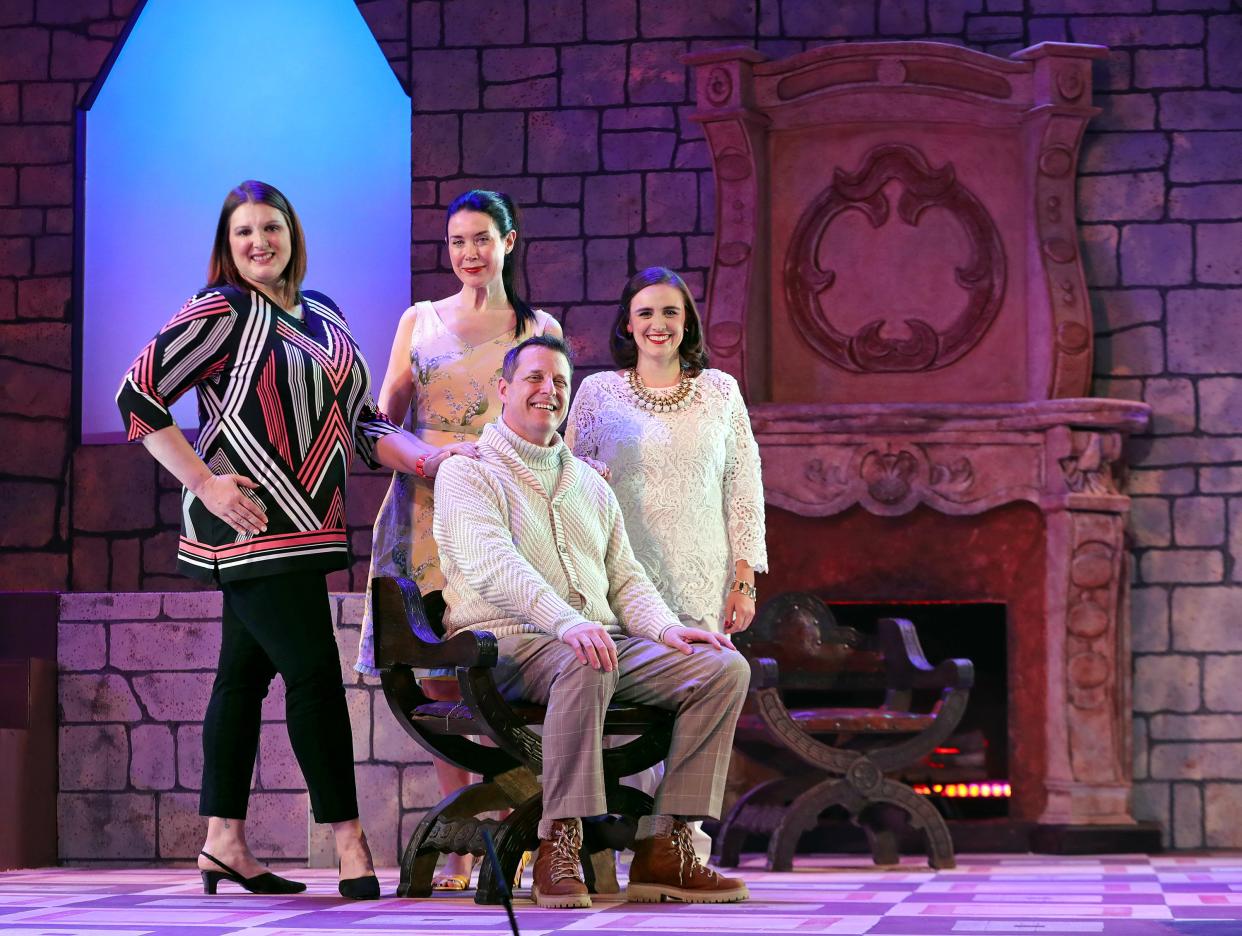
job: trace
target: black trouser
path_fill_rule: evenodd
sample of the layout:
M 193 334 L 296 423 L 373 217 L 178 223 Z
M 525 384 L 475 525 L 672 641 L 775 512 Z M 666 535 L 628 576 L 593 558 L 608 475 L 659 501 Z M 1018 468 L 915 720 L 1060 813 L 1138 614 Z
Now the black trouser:
M 292 747 L 307 783 L 313 815 L 320 824 L 358 818 L 351 731 L 325 578 L 323 572 L 297 572 L 222 583 L 223 601 L 222 639 L 218 669 L 203 726 L 204 764 L 199 814 L 244 820 L 259 740 L 262 702 L 277 672 L 285 682 L 287 727 Z

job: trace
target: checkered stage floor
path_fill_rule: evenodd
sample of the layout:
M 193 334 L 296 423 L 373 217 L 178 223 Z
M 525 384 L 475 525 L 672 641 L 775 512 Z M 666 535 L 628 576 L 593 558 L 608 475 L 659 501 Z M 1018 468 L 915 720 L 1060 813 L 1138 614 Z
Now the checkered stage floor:
M 753 893 L 749 903 L 721 906 L 645 905 L 599 900 L 591 911 L 540 911 L 521 890 L 514 904 L 523 936 L 586 931 L 620 934 L 705 933 L 874 934 L 910 936 L 953 934 L 1012 934 L 1136 936 L 1175 934 L 1242 936 L 1242 854 L 1210 856 L 1113 857 L 963 856 L 955 871 L 934 873 L 910 859 L 898 869 L 870 870 L 856 859 L 803 857 L 792 874 L 763 872 L 759 856 L 752 856 L 741 869 Z M 192 869 L 57 869 L 0 873 L 0 936 L 223 936 L 385 936 L 433 934 L 505 936 L 510 930 L 501 907 L 478 907 L 467 897 L 352 903 L 338 898 L 332 871 L 306 871 L 297 875 L 311 883 L 307 894 L 282 898 L 248 895 L 225 884 L 217 897 L 203 896 Z M 391 893 L 397 879 L 392 870 L 380 874 L 385 893 Z

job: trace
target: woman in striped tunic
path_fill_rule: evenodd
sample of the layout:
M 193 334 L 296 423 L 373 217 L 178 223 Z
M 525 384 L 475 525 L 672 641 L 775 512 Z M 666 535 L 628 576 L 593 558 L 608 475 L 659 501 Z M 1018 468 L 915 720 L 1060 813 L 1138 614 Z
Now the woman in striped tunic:
M 209 818 L 206 839 L 198 863 L 208 894 L 225 878 L 255 893 L 296 893 L 306 887 L 264 869 L 246 844 L 245 819 L 259 736 L 262 702 L 276 673 L 285 681 L 287 727 L 317 821 L 332 824 L 341 865 L 340 893 L 351 898 L 379 897 L 379 888 L 358 813 L 350 729 L 325 574 L 348 566 L 344 495 L 351 458 L 410 471 L 424 448 L 377 410 L 369 391 L 369 372 L 341 312 L 326 295 L 300 288 L 307 264 L 302 229 L 293 208 L 278 189 L 250 180 L 228 193 L 220 215 L 210 261 L 209 286 L 193 297 L 144 348 L 123 380 L 117 397 L 130 440 L 138 439 L 183 484 L 180 571 L 221 588 L 223 596 L 222 638 L 218 668 L 203 726 L 204 758 L 200 813 Z M 193 448 L 169 414 L 171 403 L 193 387 L 197 393 L 201 429 Z

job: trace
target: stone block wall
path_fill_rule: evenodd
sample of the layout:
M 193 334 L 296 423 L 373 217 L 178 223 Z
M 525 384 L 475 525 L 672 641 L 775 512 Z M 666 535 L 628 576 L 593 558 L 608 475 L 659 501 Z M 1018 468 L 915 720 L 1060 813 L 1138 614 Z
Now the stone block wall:
M 1157 411 L 1151 434 L 1133 442 L 1136 814 L 1164 822 L 1174 847 L 1242 845 L 1242 705 L 1229 690 L 1242 668 L 1242 645 L 1230 613 L 1242 603 L 1242 420 L 1235 414 L 1242 369 L 1242 159 L 1242 10 L 1228 0 L 713 0 L 686 6 L 659 0 L 362 0 L 357 4 L 413 100 L 413 298 L 443 295 L 455 288 L 440 246 L 443 208 L 454 195 L 475 184 L 508 190 L 525 209 L 529 295 L 562 319 L 585 373 L 607 364 L 605 330 L 619 285 L 634 268 L 658 261 L 682 269 L 700 294 L 711 262 L 715 204 L 706 150 L 690 114 L 694 90 L 677 55 L 718 45 L 751 45 L 775 57 L 836 41 L 926 39 L 963 44 L 1001 55 L 1041 40 L 1099 42 L 1113 50 L 1096 72 L 1096 99 L 1102 110 L 1085 139 L 1078 208 L 1097 324 L 1096 392 L 1147 400 Z M 72 127 L 74 105 L 99 69 L 135 0 L 10 0 L 0 8 L 0 427 L 0 587 L 101 590 L 185 588 L 171 567 L 176 518 L 174 486 L 137 448 L 73 448 Z M 332 580 L 337 589 L 360 588 L 373 514 L 387 481 L 379 474 L 359 473 L 351 489 L 348 521 L 358 561 Z
M 60 732 L 59 856 L 63 861 L 183 861 L 196 856 L 206 827 L 197 812 L 202 770 L 202 724 L 219 649 L 221 604 L 219 593 L 75 593 L 62 595 L 58 637 Z M 426 809 L 441 799 L 430 759 L 392 717 L 377 679 L 360 677 L 352 668 L 362 610 L 362 596 L 337 593 L 331 599 L 354 738 L 354 755 L 360 810 L 376 860 L 386 866 L 397 864 L 399 843 L 408 839 Z M 266 698 L 247 831 L 252 848 L 264 858 L 332 865 L 330 830 L 309 824 L 309 798 L 284 725 L 283 685 L 278 678 Z

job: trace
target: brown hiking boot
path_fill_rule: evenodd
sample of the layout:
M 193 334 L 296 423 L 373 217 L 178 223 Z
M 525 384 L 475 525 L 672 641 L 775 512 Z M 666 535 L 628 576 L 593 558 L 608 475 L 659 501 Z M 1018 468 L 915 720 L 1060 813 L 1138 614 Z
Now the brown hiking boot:
M 692 845 L 690 828 L 683 822 L 674 820 L 672 834 L 641 839 L 636 842 L 626 895 L 627 900 L 635 902 L 660 902 L 665 899 L 694 903 L 726 903 L 747 900 L 750 893 L 742 880 L 723 876 L 699 862 Z
M 555 820 L 549 839 L 541 839 L 535 859 L 533 873 L 532 896 L 538 906 L 545 908 L 590 908 L 592 904 L 583 876 L 579 854 L 582 843 L 580 822 L 576 820 Z

